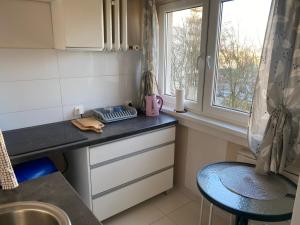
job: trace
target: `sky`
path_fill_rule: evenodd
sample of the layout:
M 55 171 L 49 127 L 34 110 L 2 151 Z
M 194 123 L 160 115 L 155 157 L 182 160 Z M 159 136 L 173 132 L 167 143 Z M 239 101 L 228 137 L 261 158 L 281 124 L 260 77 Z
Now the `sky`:
M 255 45 L 259 46 L 263 44 L 265 32 L 266 27 L 271 3 L 272 0 L 231 0 L 223 3 L 222 23 L 226 23 L 230 22 L 234 27 L 239 29 L 239 33 L 241 40 L 247 39 L 250 41 L 254 42 Z M 174 26 L 180 26 L 184 17 L 188 16 L 189 10 L 184 10 L 180 11 L 174 12 L 173 22 Z
M 247 38 L 253 41 L 258 45 L 263 44 L 266 27 L 268 20 L 269 11 L 270 11 L 271 0 L 234 0 L 223 3 L 223 8 L 222 23 L 225 22 L 232 21 L 232 23 L 236 28 L 239 27 L 239 32 L 241 39 Z

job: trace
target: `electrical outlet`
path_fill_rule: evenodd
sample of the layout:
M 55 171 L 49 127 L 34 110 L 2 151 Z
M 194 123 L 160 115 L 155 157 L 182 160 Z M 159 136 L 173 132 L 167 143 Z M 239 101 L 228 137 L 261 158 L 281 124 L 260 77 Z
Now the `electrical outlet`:
M 131 105 L 132 105 L 132 101 L 127 100 L 127 101 L 124 102 L 124 104 L 128 106 Z
M 84 106 L 82 105 L 78 105 L 74 107 L 73 113 L 75 116 L 79 116 L 83 114 L 84 114 Z

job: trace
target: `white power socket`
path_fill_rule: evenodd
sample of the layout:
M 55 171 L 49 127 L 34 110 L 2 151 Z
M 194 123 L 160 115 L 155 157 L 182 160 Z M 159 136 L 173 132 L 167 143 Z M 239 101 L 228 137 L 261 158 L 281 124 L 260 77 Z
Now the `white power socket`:
M 73 113 L 75 116 L 79 116 L 83 114 L 84 114 L 84 106 L 82 105 L 78 105 L 74 107 Z

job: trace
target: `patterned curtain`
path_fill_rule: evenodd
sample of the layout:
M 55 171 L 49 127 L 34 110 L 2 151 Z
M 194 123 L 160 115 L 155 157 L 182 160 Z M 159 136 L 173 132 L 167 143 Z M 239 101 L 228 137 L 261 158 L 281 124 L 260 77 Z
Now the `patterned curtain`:
M 158 42 L 158 35 L 159 29 L 158 24 L 158 20 L 155 0 L 144 0 L 143 3 L 143 46 L 142 51 L 143 55 L 142 56 L 142 74 L 140 86 L 139 91 L 139 97 L 137 105 L 140 109 L 144 109 L 145 105 L 145 95 L 158 94 L 156 78 L 158 74 Z
M 273 0 L 269 19 L 267 29 L 262 57 L 253 103 L 248 135 L 250 148 L 256 155 L 258 160 L 256 170 L 261 173 L 273 172 L 278 173 L 282 172 L 285 167 L 293 162 L 300 153 L 300 26 L 299 22 L 300 14 L 300 0 Z
M 0 131 L 0 183 L 2 187 L 3 190 L 10 190 L 18 187 L 19 185 L 15 174 L 13 168 L 8 154 L 3 136 L 1 129 Z

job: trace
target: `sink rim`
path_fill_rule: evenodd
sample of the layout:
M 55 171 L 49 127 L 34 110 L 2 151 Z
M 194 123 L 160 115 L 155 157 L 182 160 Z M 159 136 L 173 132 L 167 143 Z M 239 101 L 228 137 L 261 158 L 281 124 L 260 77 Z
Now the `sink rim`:
M 7 203 L 0 205 L 0 216 L 1 214 L 10 213 L 16 211 L 28 210 L 35 211 L 41 213 L 45 213 L 50 215 L 55 218 L 59 225 L 71 225 L 70 219 L 64 210 L 52 204 L 44 202 L 36 201 L 19 201 L 15 202 Z

